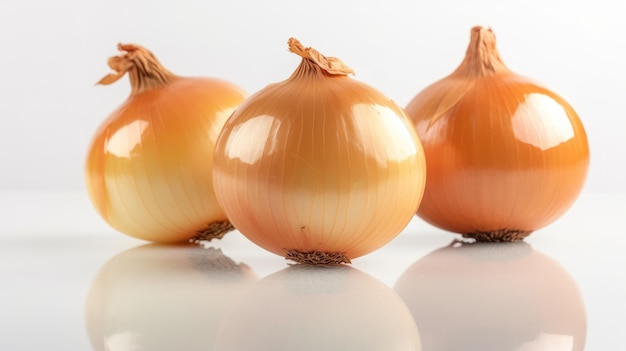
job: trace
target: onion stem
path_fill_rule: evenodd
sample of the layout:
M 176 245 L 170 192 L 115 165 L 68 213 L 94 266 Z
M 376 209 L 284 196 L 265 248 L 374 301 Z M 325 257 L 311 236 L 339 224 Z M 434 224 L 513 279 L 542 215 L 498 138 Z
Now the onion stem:
M 132 94 L 137 94 L 144 91 L 165 86 L 175 78 L 176 76 L 164 67 L 161 64 L 150 51 L 140 46 L 132 44 L 120 44 L 118 46 L 118 50 L 124 52 L 122 55 L 110 57 L 107 63 L 115 73 L 109 74 L 101 79 L 97 84 L 105 85 L 112 84 L 128 73 L 132 90 Z
M 474 77 L 483 77 L 493 75 L 500 73 L 511 72 L 503 62 L 496 46 L 496 36 L 490 28 L 484 28 L 480 26 L 472 27 L 470 41 L 467 49 L 465 58 L 458 68 L 451 75 L 459 74 Z
M 334 57 L 327 57 L 325 56 L 315 49 L 310 47 L 304 47 L 296 38 L 290 38 L 288 42 L 290 52 L 294 53 L 303 58 L 302 62 L 289 79 L 300 77 L 304 74 L 313 72 L 333 76 L 345 76 L 353 73 L 354 71 L 339 59 Z

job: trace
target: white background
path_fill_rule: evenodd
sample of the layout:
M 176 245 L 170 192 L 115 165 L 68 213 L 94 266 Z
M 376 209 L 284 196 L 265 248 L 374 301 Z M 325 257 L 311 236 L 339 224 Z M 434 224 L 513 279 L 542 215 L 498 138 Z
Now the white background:
M 270 83 L 286 79 L 296 67 L 300 59 L 287 51 L 286 41 L 292 36 L 330 56 L 339 57 L 357 72 L 354 78 L 373 85 L 404 107 L 422 88 L 452 72 L 462 60 L 468 43 L 470 27 L 477 25 L 491 26 L 497 36 L 499 49 L 506 64 L 515 72 L 533 77 L 562 95 L 576 109 L 588 133 L 591 155 L 589 176 L 581 197 L 563 217 L 532 235 L 525 241 L 561 264 L 580 286 L 588 316 L 587 350 L 623 350 L 623 324 L 626 317 L 624 270 L 626 266 L 624 224 L 626 216 L 624 160 L 626 153 L 626 115 L 623 108 L 626 95 L 626 0 L 429 1 L 389 0 L 382 1 L 180 0 L 171 1 L 97 0 L 1 0 L 0 5 L 0 168 L 0 328 L 0 350 L 85 350 L 89 348 L 84 324 L 84 302 L 91 280 L 107 260 L 130 247 L 145 244 L 114 231 L 94 212 L 84 189 L 83 168 L 88 143 L 99 125 L 130 93 L 127 77 L 106 88 L 93 85 L 109 71 L 105 61 L 117 53 L 117 42 L 138 43 L 152 50 L 166 67 L 179 75 L 220 77 L 231 81 L 252 93 Z M 403 270 L 422 256 L 447 244 L 457 236 L 429 226 L 416 217 L 393 243 L 354 261 L 353 266 L 392 286 Z M 217 245 L 236 261 L 245 261 L 262 277 L 285 267 L 285 261 L 233 234 Z
M 138 43 L 152 50 L 166 67 L 180 75 L 220 77 L 231 81 L 252 94 L 269 83 L 285 79 L 297 66 L 299 59 L 287 51 L 286 40 L 292 36 L 330 56 L 339 57 L 356 71 L 355 78 L 375 86 L 403 107 L 424 87 L 450 73 L 461 61 L 468 43 L 470 28 L 475 25 L 491 26 L 497 36 L 499 48 L 506 64 L 515 72 L 535 78 L 565 97 L 578 112 L 588 132 L 592 160 L 585 191 L 626 192 L 622 165 L 626 155 L 624 101 L 626 94 L 626 2 L 611 0 L 581 1 L 537 0 L 519 1 L 409 1 L 405 0 L 353 1 L 328 0 L 308 1 L 236 1 L 178 0 L 174 1 L 96 0 L 3 0 L 0 6 L 0 115 L 2 119 L 0 130 L 0 188 L 40 190 L 47 189 L 84 191 L 83 166 L 87 145 L 95 130 L 111 111 L 122 103 L 129 93 L 128 79 L 124 79 L 112 86 L 96 87 L 94 83 L 109 72 L 106 59 L 117 54 L 117 42 Z

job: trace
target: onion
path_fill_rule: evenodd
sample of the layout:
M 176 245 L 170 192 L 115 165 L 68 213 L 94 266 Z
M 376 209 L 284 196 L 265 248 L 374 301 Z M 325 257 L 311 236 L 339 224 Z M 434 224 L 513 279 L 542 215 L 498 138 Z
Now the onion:
M 115 229 L 130 236 L 156 242 L 179 242 L 193 238 L 204 239 L 220 237 L 232 227 L 216 201 L 212 185 L 213 152 L 216 139 L 225 121 L 246 95 L 241 89 L 228 82 L 214 78 L 180 77 L 166 70 L 148 50 L 137 45 L 121 45 L 117 48 L 126 53 L 109 59 L 109 65 L 116 73 L 107 75 L 99 83 L 109 85 L 129 73 L 132 91 L 127 100 L 109 116 L 96 133 L 89 148 L 85 169 L 87 188 L 91 199 L 99 214 Z
M 214 165 L 214 185 L 218 202 L 234 226 L 250 240 L 265 249 L 300 263 L 327 264 L 346 262 L 379 248 L 397 236 L 413 217 L 421 199 L 425 181 L 425 163 L 422 148 L 411 122 L 400 107 L 374 88 L 348 77 L 352 71 L 338 59 L 326 57 L 311 48 L 305 48 L 293 38 L 289 40 L 289 50 L 303 57 L 300 65 L 289 79 L 263 88 L 240 105 L 226 123 L 217 141 Z
M 204 249 L 194 245 L 168 245 L 150 244 L 130 249 L 114 256 L 99 271 L 90 286 L 85 307 L 85 317 L 86 329 L 91 343 L 95 351 L 109 351 L 144 350 L 148 351 L 197 350 L 213 350 L 213 345 L 220 325 L 231 307 L 239 297 L 258 277 L 247 265 L 235 262 L 222 254 L 221 250 L 213 248 Z
M 252 285 L 227 314 L 216 337 L 215 351 L 279 350 L 302 351 L 306 350 L 413 351 L 421 351 L 420 337 L 414 321 L 407 307 L 393 290 L 378 280 L 350 266 L 324 266 L 294 265 L 265 277 Z
M 450 245 L 434 251 L 418 260 L 402 274 L 393 288 L 408 305 L 419 328 L 424 350 L 435 351 L 496 350 L 553 351 L 581 351 L 585 348 L 587 323 L 584 303 L 577 284 L 558 262 L 535 250 L 525 242 L 493 243 L 463 243 L 456 241 Z
M 495 44 L 495 36 L 490 29 L 476 27 L 471 30 L 471 38 L 465 59 L 453 73 L 421 91 L 406 107 L 406 112 L 413 120 L 423 145 L 427 162 L 427 181 L 423 200 L 418 211 L 419 216 L 434 226 L 483 241 L 500 241 L 519 240 L 560 217 L 573 203 L 582 189 L 589 165 L 589 154 L 586 134 L 577 114 L 565 100 L 535 81 L 512 72 L 503 64 Z

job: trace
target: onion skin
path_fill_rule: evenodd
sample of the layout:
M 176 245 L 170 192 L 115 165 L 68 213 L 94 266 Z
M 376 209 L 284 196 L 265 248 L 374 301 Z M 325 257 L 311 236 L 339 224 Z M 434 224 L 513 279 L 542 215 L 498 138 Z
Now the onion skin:
M 218 206 L 212 186 L 213 153 L 216 139 L 223 125 L 232 112 L 247 96 L 244 91 L 233 84 L 216 78 L 185 77 L 177 76 L 164 69 L 148 50 L 132 45 L 120 45 L 120 50 L 127 50 L 130 54 L 109 59 L 109 65 L 119 73 L 106 76 L 100 83 L 109 84 L 120 78 L 128 70 L 131 82 L 132 92 L 126 101 L 110 115 L 95 134 L 89 147 L 85 170 L 87 189 L 94 206 L 107 223 L 120 232 L 140 239 L 157 242 L 180 242 L 193 238 L 210 224 L 226 222 L 227 218 L 222 209 Z M 122 58 L 135 53 L 153 65 L 148 72 L 143 71 L 147 65 Z M 131 61 L 131 66 L 122 66 Z
M 525 242 L 491 243 L 466 243 L 454 241 L 451 245 L 435 250 L 421 258 L 403 272 L 394 286 L 394 290 L 401 296 L 411 311 L 419 329 L 424 350 L 435 351 L 499 350 L 552 351 L 581 351 L 585 349 L 587 333 L 587 317 L 584 301 L 577 283 L 558 262 L 533 248 Z
M 218 201 L 235 227 L 253 242 L 269 251 L 302 263 L 347 263 L 382 246 L 397 236 L 413 217 L 421 199 L 425 181 L 425 163 L 422 148 L 411 122 L 400 107 L 373 88 L 348 77 L 349 70 L 337 59 L 324 57 L 315 51 L 308 52 L 292 39 L 290 49 L 303 57 L 301 64 L 289 79 L 266 87 L 249 98 L 235 111 L 225 125 L 216 145 L 214 184 Z
M 423 145 L 427 162 L 427 179 L 425 193 L 417 214 L 427 222 L 439 228 L 483 241 L 500 241 L 519 240 L 559 218 L 576 200 L 585 182 L 589 164 L 588 142 L 584 128 L 574 109 L 562 98 L 535 81 L 512 72 L 503 64 L 495 45 L 495 37 L 490 29 L 475 26 L 465 60 L 455 72 L 421 91 L 404 109 L 414 122 Z

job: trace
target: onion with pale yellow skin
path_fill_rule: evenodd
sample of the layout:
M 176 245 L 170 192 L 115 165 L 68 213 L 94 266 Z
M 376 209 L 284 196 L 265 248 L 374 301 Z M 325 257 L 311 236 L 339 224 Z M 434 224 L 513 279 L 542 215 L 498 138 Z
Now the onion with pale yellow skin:
M 272 252 L 300 263 L 318 264 L 347 263 L 382 246 L 397 236 L 413 217 L 422 197 L 425 180 L 425 163 L 422 147 L 411 122 L 400 107 L 377 90 L 347 76 L 353 71 L 337 59 L 324 56 L 312 48 L 306 48 L 293 38 L 289 42 L 289 49 L 303 58 L 299 66 L 288 80 L 268 86 L 247 99 L 233 114 L 225 125 L 217 143 L 214 164 L 214 186 L 219 203 L 234 226 L 254 243 Z
M 179 242 L 191 239 L 210 239 L 221 236 L 233 228 L 216 201 L 212 185 L 213 153 L 216 139 L 223 125 L 232 112 L 247 96 L 243 90 L 233 84 L 220 79 L 176 76 L 163 67 L 151 52 L 138 45 L 118 45 L 124 54 L 109 59 L 109 65 L 115 72 L 104 77 L 99 84 L 110 84 L 129 73 L 132 91 L 127 100 L 109 116 L 96 133 L 89 148 L 85 171 L 88 192 L 97 212 L 114 228 L 123 233 L 140 239 L 157 242 Z
M 572 205 L 583 187 L 589 164 L 589 153 L 586 134 L 578 115 L 564 99 L 535 81 L 512 72 L 503 63 L 495 44 L 495 36 L 490 29 L 474 27 L 465 59 L 453 73 L 421 91 L 406 107 L 406 112 L 414 122 L 425 151 L 427 164 L 427 179 L 424 197 L 418 212 L 420 217 L 437 227 L 483 241 L 513 241 L 522 239 L 534 231 L 556 220 Z

